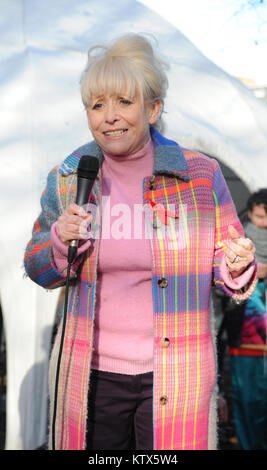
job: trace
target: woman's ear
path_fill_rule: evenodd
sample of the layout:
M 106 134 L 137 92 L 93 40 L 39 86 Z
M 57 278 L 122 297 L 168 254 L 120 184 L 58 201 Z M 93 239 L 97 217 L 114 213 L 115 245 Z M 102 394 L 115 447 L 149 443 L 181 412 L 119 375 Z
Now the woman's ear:
M 149 105 L 149 114 L 148 116 L 149 124 L 152 125 L 158 120 L 161 110 L 162 106 L 160 99 Z

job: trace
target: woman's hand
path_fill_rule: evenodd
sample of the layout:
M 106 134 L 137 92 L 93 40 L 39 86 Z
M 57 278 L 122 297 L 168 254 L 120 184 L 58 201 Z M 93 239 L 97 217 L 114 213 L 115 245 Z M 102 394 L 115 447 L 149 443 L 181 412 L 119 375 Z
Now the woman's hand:
M 86 213 L 82 207 L 72 202 L 60 217 L 58 218 L 57 231 L 58 236 L 63 243 L 68 246 L 71 240 L 75 240 L 86 239 L 88 235 L 87 228 L 92 218 L 91 214 Z
M 230 239 L 229 243 L 225 251 L 225 257 L 226 263 L 231 274 L 234 279 L 239 276 L 254 259 L 255 247 L 253 243 L 250 239 L 246 238 L 242 238 L 234 227 L 230 225 L 228 228 L 228 231 Z

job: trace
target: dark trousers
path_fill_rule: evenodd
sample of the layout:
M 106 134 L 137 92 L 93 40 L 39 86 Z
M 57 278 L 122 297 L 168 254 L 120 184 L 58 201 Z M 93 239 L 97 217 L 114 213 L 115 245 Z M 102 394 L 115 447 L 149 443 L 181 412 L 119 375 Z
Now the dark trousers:
M 153 429 L 152 406 L 153 384 L 153 372 L 136 375 L 127 375 L 95 370 L 92 370 L 90 381 L 90 387 L 88 399 L 87 442 L 87 449 L 96 450 L 130 450 L 134 449 L 153 450 Z

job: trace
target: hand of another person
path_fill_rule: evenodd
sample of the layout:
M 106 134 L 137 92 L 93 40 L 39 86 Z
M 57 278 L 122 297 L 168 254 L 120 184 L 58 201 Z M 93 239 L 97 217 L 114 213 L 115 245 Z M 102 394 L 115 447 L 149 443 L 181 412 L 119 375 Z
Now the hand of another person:
M 263 279 L 263 278 L 267 277 L 267 264 L 263 263 L 259 263 L 258 261 L 258 267 L 257 276 L 259 279 Z
M 223 396 L 220 394 L 219 393 L 217 400 L 218 415 L 219 419 L 220 422 L 225 423 L 228 421 L 228 408 L 227 403 Z
M 83 208 L 72 202 L 68 207 L 58 219 L 57 230 L 58 237 L 65 245 L 69 245 L 70 240 L 75 240 L 86 239 L 88 235 L 87 228 L 92 219 L 92 215 L 85 212 Z
M 238 232 L 231 224 L 228 228 L 228 232 L 230 240 L 226 248 L 225 253 L 225 257 L 226 263 L 231 274 L 233 278 L 239 276 L 254 259 L 255 247 L 252 241 L 248 238 L 244 238 L 240 236 Z

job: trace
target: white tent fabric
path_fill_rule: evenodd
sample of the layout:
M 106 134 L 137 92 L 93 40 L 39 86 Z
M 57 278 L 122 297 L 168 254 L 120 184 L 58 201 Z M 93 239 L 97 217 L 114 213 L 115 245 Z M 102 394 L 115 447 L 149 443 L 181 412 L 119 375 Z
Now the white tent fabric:
M 186 147 L 196 149 L 218 158 L 236 172 L 250 190 L 267 185 L 266 149 L 267 145 L 267 105 L 256 98 L 240 83 L 213 64 L 181 33 L 151 10 L 135 0 L 48 0 L 0 0 L 0 96 L 1 108 L 0 145 L 1 171 L 0 175 L 1 195 L 0 209 L 2 224 L 0 236 L 1 258 L 0 283 L 0 296 L 4 319 L 7 347 L 7 414 L 6 449 L 35 449 L 45 441 L 47 413 L 47 369 L 51 331 L 59 291 L 47 292 L 24 277 L 22 265 L 25 246 L 30 237 L 33 222 L 38 214 L 40 195 L 44 188 L 48 170 L 76 148 L 91 139 L 79 93 L 79 76 L 86 62 L 87 47 L 96 43 L 108 43 L 117 35 L 129 32 L 151 32 L 158 40 L 160 49 L 170 64 L 169 78 L 170 86 L 165 108 L 165 134 Z

